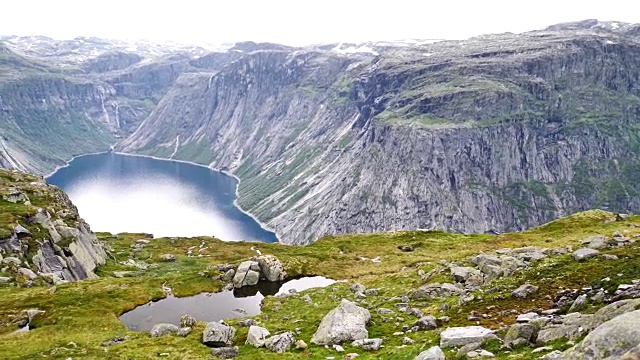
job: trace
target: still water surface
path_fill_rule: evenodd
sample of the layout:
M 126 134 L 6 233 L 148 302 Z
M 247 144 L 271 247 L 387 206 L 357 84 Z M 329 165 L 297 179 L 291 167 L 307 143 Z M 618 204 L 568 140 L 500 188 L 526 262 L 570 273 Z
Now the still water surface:
M 157 237 L 174 236 L 214 236 L 223 240 L 238 240 L 272 242 L 278 241 L 275 234 L 262 228 L 253 218 L 244 213 L 234 205 L 237 180 L 220 172 L 192 164 L 110 153 L 80 156 L 71 161 L 67 167 L 61 168 L 47 178 L 48 182 L 65 190 L 79 210 L 81 216 L 90 224 L 93 231 L 102 231 L 114 233 L 125 232 L 147 232 Z

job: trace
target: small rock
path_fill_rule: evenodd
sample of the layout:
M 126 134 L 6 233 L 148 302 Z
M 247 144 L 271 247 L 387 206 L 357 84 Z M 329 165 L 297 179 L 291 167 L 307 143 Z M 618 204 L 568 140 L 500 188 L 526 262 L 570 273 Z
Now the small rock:
M 618 256 L 610 254 L 602 254 L 601 257 L 606 260 L 619 260 Z
M 5 284 L 10 282 L 11 280 L 11 278 L 9 277 L 2 277 L 4 276 L 0 277 L 0 284 Z
M 513 324 L 509 329 L 506 334 L 504 338 L 504 342 L 506 346 L 512 345 L 519 339 L 524 339 L 527 343 L 530 342 L 535 343 L 539 329 L 538 325 L 530 324 Z
M 554 350 L 554 351 L 541 357 L 540 358 L 540 359 L 547 360 L 563 360 L 564 356 L 563 356 L 562 352 L 558 351 L 559 350 Z
M 253 319 L 244 319 L 246 320 L 241 320 L 238 324 L 243 327 L 248 327 L 259 324 Z
M 535 292 L 538 291 L 539 287 L 529 284 L 524 284 L 512 292 L 512 296 L 517 298 L 524 299 Z
M 287 332 L 282 334 L 272 336 L 265 341 L 265 347 L 271 351 L 278 353 L 283 353 L 290 349 L 295 342 L 295 337 L 292 332 Z
M 313 302 L 310 296 L 309 295 L 306 295 L 302 298 L 303 300 L 306 304 L 311 304 Z
M 493 336 L 493 332 L 489 329 L 479 326 L 470 326 L 468 327 L 454 327 L 448 328 L 441 333 L 440 346 L 444 348 L 449 347 L 463 346 L 469 343 L 475 343 L 479 342 L 481 343 L 485 340 Z
M 346 354 L 343 358 L 345 360 L 352 360 L 360 356 L 359 354 L 355 353 L 348 353 L 350 354 Z
M 216 357 L 220 359 L 231 359 L 237 357 L 239 354 L 239 348 L 238 346 L 235 346 L 231 347 L 224 347 L 214 348 L 211 350 L 211 354 Z
M 385 308 L 379 308 L 376 310 L 378 314 L 387 315 L 395 315 L 395 312 L 389 309 Z
M 403 337 L 402 342 L 404 345 L 408 345 L 415 344 L 415 341 L 412 339 L 408 337 Z
M 21 260 L 15 257 L 6 257 L 1 261 L 3 265 L 4 264 L 10 265 L 12 264 L 18 266 L 21 264 Z
M 222 278 L 223 281 L 226 282 L 232 282 L 235 275 L 235 269 L 230 269 L 226 271 Z
M 366 289 L 367 288 L 363 285 L 359 283 L 355 283 L 357 284 L 353 284 L 350 286 L 350 290 L 354 293 L 364 293 L 364 292 Z
M 404 252 L 410 252 L 414 251 L 414 247 L 411 245 L 400 245 L 402 246 L 398 246 L 398 250 L 399 249 Z
M 365 295 L 370 296 L 377 296 L 379 295 L 379 291 L 376 289 L 366 289 L 364 293 Z
M 339 352 L 343 352 L 345 351 L 343 347 L 339 345 L 334 345 L 333 347 L 335 351 Z
M 544 347 L 539 347 L 532 350 L 532 353 L 537 353 L 549 351 L 553 350 L 553 347 L 549 346 L 542 346 Z
M 575 311 L 579 311 L 584 305 L 587 299 L 587 294 L 583 294 L 583 295 L 578 296 L 572 304 L 569 310 L 570 313 Z
M 594 257 L 598 255 L 599 251 L 593 249 L 585 248 L 581 248 L 572 253 L 572 257 L 577 261 L 583 261 Z
M 517 315 L 516 322 L 529 322 L 537 319 L 540 318 L 540 315 L 534 312 L 530 312 L 528 313 Z
M 176 257 L 172 254 L 164 254 L 160 256 L 161 261 L 166 262 L 174 262 L 176 261 Z
M 295 343 L 295 348 L 298 350 L 303 350 L 307 349 L 308 345 L 302 340 L 297 340 Z
M 162 323 L 154 325 L 150 331 L 151 336 L 154 337 L 158 337 L 163 336 L 167 334 L 173 334 L 178 333 L 179 329 L 176 325 L 165 323 Z
M 431 316 L 425 316 L 417 320 L 413 325 L 413 326 L 417 326 L 419 330 L 432 330 L 436 328 L 437 328 L 437 322 L 435 317 Z
M 434 346 L 424 351 L 414 358 L 414 360 L 445 360 L 445 355 L 444 353 L 439 346 Z
M 354 347 L 358 347 L 368 351 L 378 351 L 382 344 L 382 339 L 378 338 L 373 338 L 375 339 L 367 339 L 357 340 L 353 341 L 351 345 Z
M 178 330 L 177 334 L 178 336 L 185 337 L 189 335 L 192 331 L 192 328 L 190 327 L 182 327 Z
M 196 325 L 197 321 L 197 320 L 189 315 L 186 314 L 182 316 L 180 320 L 181 327 L 192 327 Z

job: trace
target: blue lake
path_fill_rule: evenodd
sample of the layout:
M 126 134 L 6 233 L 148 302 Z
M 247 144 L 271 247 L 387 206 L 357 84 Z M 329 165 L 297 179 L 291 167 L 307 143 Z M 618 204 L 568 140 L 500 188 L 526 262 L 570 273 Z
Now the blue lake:
M 171 237 L 212 236 L 227 241 L 250 241 L 273 242 L 277 241 L 275 234 L 262 228 L 259 223 L 234 205 L 237 180 L 223 173 L 192 164 L 111 153 L 80 156 L 71 161 L 67 167 L 61 168 L 47 178 L 48 182 L 66 191 L 84 219 L 90 224 L 93 231 L 102 231 L 114 233 L 125 232 L 146 232 L 158 237 Z

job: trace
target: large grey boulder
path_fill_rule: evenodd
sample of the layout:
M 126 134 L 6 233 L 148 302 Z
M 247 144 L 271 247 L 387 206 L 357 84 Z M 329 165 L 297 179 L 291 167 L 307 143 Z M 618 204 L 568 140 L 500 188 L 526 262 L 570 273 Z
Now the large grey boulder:
M 618 357 L 624 354 L 640 344 L 640 310 L 636 310 L 619 316 L 602 324 L 586 336 L 582 342 L 564 353 L 565 360 L 582 359 L 603 359 L 611 357 Z
M 439 346 L 434 346 L 424 351 L 414 358 L 414 360 L 445 360 L 445 355 L 444 353 Z
M 236 329 L 226 324 L 218 322 L 209 322 L 203 332 L 203 336 L 202 341 L 205 345 L 212 347 L 223 347 L 231 345 L 236 333 Z
M 577 261 L 582 261 L 595 257 L 599 254 L 599 251 L 593 249 L 587 248 L 581 248 L 572 253 L 572 257 Z
M 257 326 L 250 326 L 247 337 L 246 344 L 249 344 L 257 348 L 265 346 L 265 341 L 270 334 L 270 332 L 265 328 Z
M 158 337 L 163 336 L 169 334 L 174 334 L 178 333 L 179 329 L 177 325 L 165 323 L 161 323 L 159 324 L 155 324 L 150 331 L 151 336 L 154 337 Z
M 283 281 L 285 279 L 286 275 L 284 268 L 280 261 L 276 257 L 272 255 L 263 255 L 258 258 L 258 262 L 260 270 L 265 279 L 271 282 Z
M 311 342 L 318 345 L 341 344 L 345 342 L 364 339 L 368 338 L 368 332 L 365 325 L 370 321 L 371 317 L 369 310 L 363 308 L 350 301 L 343 299 L 340 305 L 325 315 L 320 324 L 318 329 L 312 337 Z
M 235 288 L 240 288 L 244 286 L 249 286 L 256 285 L 258 282 L 260 277 L 260 273 L 258 272 L 259 266 L 258 262 L 252 261 L 243 261 L 238 267 L 233 277 L 233 283 Z
M 284 353 L 292 347 L 296 340 L 292 332 L 287 332 L 282 334 L 272 336 L 265 341 L 265 347 L 271 351 L 278 353 Z
M 493 331 L 489 329 L 479 326 L 470 326 L 468 327 L 454 327 L 445 329 L 441 334 L 440 347 L 444 348 L 451 347 L 463 346 L 470 343 L 481 343 L 488 339 L 493 337 Z

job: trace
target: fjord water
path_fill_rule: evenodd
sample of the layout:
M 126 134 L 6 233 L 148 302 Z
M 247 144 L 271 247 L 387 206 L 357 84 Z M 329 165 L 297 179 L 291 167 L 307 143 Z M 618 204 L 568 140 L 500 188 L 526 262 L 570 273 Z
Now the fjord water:
M 65 167 L 59 169 L 47 178 L 48 182 L 66 191 L 74 204 L 78 207 L 80 215 L 90 224 L 93 231 L 102 231 L 114 233 L 125 232 L 140 232 L 153 233 L 155 237 L 174 236 L 214 236 L 222 240 L 237 240 L 271 242 L 277 241 L 275 234 L 262 228 L 254 219 L 237 208 L 234 204 L 237 180 L 230 176 L 204 167 L 186 163 L 112 153 L 103 153 L 77 157 Z

